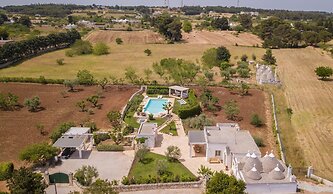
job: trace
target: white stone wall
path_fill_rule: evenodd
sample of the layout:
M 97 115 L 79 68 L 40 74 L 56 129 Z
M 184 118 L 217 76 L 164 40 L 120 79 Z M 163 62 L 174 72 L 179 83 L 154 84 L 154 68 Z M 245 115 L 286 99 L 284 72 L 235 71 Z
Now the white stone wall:
M 263 184 L 265 183 L 259 184 L 247 184 L 246 187 L 246 192 L 248 192 L 250 194 L 261 194 L 274 193 L 278 194 L 283 193 L 296 193 L 297 187 L 297 183 L 295 182 L 292 182 L 288 183 L 277 183 Z
M 209 158 L 217 157 L 215 156 L 215 152 L 216 150 L 220 150 L 221 152 L 221 156 L 219 157 L 222 161 L 223 159 L 223 154 L 226 148 L 226 145 L 220 144 L 208 144 L 207 148 L 206 153 L 207 160 L 209 160 Z

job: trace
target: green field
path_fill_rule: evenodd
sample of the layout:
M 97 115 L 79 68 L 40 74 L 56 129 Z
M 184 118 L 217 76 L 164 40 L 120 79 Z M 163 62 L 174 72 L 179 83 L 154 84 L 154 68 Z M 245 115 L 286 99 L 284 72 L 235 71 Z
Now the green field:
M 132 67 L 136 69 L 138 74 L 143 77 L 143 70 L 146 68 L 151 68 L 152 64 L 159 61 L 164 58 L 181 58 L 195 62 L 200 64 L 201 56 L 205 50 L 212 47 L 216 47 L 216 45 L 177 44 L 129 44 L 119 45 L 111 44 L 110 54 L 103 56 L 87 55 L 83 56 L 67 57 L 65 55 L 66 49 L 49 53 L 30 59 L 11 67 L 0 70 L 0 76 L 17 77 L 37 77 L 44 76 L 47 78 L 54 78 L 71 79 L 75 78 L 78 71 L 81 70 L 86 69 L 92 72 L 96 78 L 108 77 L 112 75 L 118 77 L 124 77 L 124 70 L 128 67 Z M 232 62 L 235 62 L 234 56 L 240 57 L 241 55 L 247 53 L 250 57 L 254 52 L 258 58 L 263 54 L 264 50 L 259 48 L 228 46 L 232 54 Z M 56 59 L 64 58 L 65 64 L 61 66 L 56 63 Z M 146 56 L 143 51 L 148 48 L 152 51 L 152 56 Z M 160 80 L 157 75 L 153 75 L 152 79 Z
M 129 174 L 130 177 L 137 177 L 148 178 L 149 176 L 154 177 L 158 176 L 157 175 L 157 161 L 160 160 L 168 160 L 165 156 L 157 154 L 150 152 L 148 152 L 145 157 L 142 163 L 137 160 L 135 161 L 134 162 L 130 171 Z M 167 161 L 167 171 L 171 173 L 175 176 L 183 176 L 188 177 L 195 178 L 194 176 L 182 163 L 178 162 L 171 162 Z

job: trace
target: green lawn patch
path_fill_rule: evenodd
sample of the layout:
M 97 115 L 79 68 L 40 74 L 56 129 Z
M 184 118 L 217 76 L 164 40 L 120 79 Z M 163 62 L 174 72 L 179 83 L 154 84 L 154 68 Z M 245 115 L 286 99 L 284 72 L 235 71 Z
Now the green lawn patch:
M 161 155 L 150 152 L 148 152 L 145 157 L 143 163 L 136 160 L 134 161 L 131 169 L 129 173 L 129 177 L 135 177 L 135 179 L 140 178 L 146 179 L 150 177 L 157 177 L 159 176 L 157 172 L 157 162 L 160 160 L 166 160 L 167 162 L 167 170 L 171 176 L 187 177 L 191 179 L 195 179 L 196 178 L 182 163 L 178 162 L 168 162 L 166 156 Z
M 124 119 L 125 123 L 126 123 L 131 126 L 135 128 L 139 128 L 140 126 L 140 124 L 136 121 L 138 120 L 134 117 L 134 113 L 136 112 L 128 112 L 125 117 Z
M 172 134 L 174 136 L 178 136 L 178 135 L 175 123 L 173 120 L 171 123 L 170 123 L 159 132 L 161 132 L 167 134 Z
M 157 123 L 158 126 L 160 126 L 165 122 L 166 122 L 167 119 L 165 118 L 158 117 L 160 118 L 154 118 L 153 120 L 149 120 L 148 123 Z

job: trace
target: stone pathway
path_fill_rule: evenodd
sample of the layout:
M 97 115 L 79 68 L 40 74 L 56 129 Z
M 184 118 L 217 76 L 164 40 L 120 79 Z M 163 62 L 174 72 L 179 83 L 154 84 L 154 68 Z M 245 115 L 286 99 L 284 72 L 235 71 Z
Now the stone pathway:
M 300 189 L 314 193 L 324 193 L 322 192 L 329 193 L 333 193 L 333 187 L 331 187 L 323 185 L 318 185 L 311 183 L 302 181 L 298 181 L 298 188 Z

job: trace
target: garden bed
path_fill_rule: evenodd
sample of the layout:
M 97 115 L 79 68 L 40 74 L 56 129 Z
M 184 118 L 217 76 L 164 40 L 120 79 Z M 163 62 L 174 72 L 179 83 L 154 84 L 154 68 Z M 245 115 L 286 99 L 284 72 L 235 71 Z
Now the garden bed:
M 159 132 L 167 134 L 172 134 L 172 136 L 178 136 L 178 135 L 175 123 L 173 120 L 171 123 L 170 123 Z

